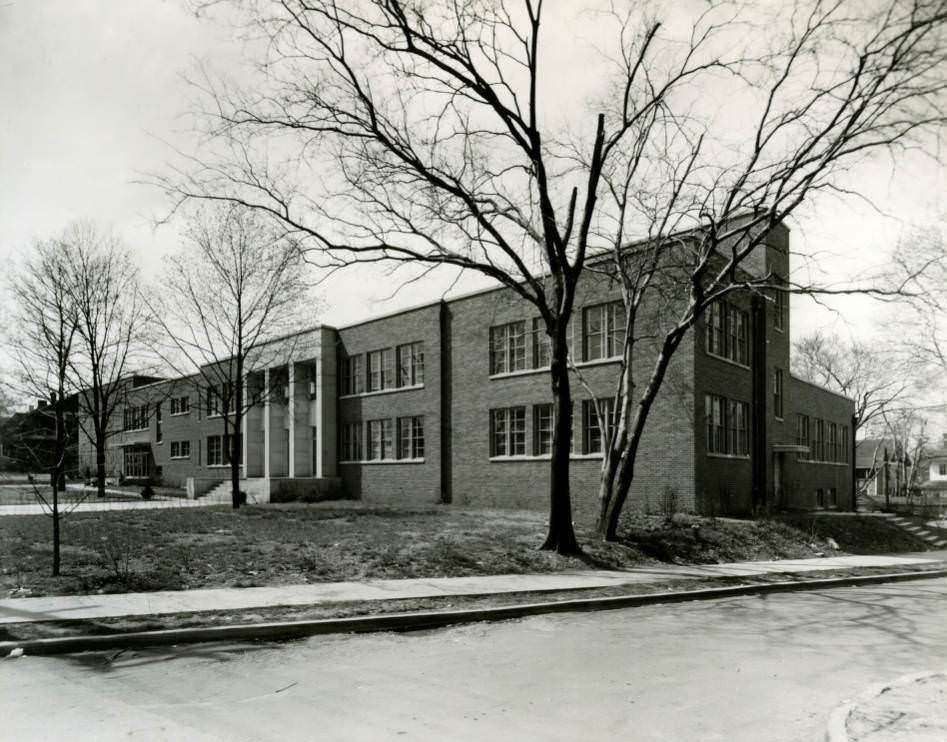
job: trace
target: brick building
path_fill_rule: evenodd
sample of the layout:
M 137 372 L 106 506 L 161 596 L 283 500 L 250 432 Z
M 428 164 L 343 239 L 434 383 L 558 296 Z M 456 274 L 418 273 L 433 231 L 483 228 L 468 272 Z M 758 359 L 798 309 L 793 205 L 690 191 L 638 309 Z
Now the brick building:
M 322 326 L 279 341 L 286 350 L 264 369 L 256 368 L 246 388 L 269 390 L 249 413 L 245 428 L 243 462 L 248 488 L 256 486 L 272 499 L 308 490 L 337 491 L 372 502 L 407 504 L 452 503 L 469 506 L 546 508 L 552 423 L 548 374 L 548 349 L 533 308 L 508 289 L 495 288 L 338 328 Z M 734 294 L 697 323 L 678 349 L 646 428 L 629 507 L 655 510 L 671 492 L 681 510 L 745 516 L 762 507 L 853 509 L 852 401 L 789 375 L 790 317 L 785 293 L 770 297 Z M 168 485 L 190 484 L 198 494 L 226 478 L 222 422 L 197 377 L 164 381 L 134 390 L 129 403 L 133 427 L 114 437 L 115 465 L 128 474 L 158 476 Z M 571 472 L 575 512 L 585 519 L 595 512 L 602 442 L 592 396 L 606 403 L 614 393 L 623 316 L 614 303 L 620 296 L 606 278 L 592 273 L 580 284 L 572 333 L 574 420 Z M 788 229 L 774 229 L 748 269 L 788 274 Z

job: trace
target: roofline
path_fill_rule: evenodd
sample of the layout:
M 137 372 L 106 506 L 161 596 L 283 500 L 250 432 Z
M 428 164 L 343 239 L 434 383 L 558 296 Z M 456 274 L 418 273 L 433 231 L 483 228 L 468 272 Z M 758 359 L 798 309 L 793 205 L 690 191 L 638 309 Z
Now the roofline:
M 789 376 L 791 380 L 797 381 L 815 388 L 832 395 L 850 402 L 854 405 L 855 401 L 854 398 L 852 398 L 821 385 L 796 376 L 790 372 Z

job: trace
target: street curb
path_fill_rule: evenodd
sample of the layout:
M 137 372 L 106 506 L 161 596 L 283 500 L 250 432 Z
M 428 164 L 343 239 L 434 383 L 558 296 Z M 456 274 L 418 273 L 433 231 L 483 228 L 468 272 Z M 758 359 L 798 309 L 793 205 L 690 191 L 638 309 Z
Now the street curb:
M 947 577 L 947 568 L 920 572 L 894 573 L 700 589 L 685 591 L 587 598 L 451 611 L 434 611 L 341 618 L 159 630 L 113 634 L 50 638 L 0 642 L 0 656 L 5 656 L 18 647 L 27 655 L 47 655 L 130 647 L 140 647 L 221 641 L 287 640 L 327 634 L 423 630 L 476 622 L 506 620 L 542 614 L 613 609 L 774 593 L 875 584 Z
M 827 742 L 851 742 L 847 732 L 847 722 L 850 715 L 858 706 L 871 700 L 893 689 L 929 678 L 943 675 L 947 675 L 947 671 L 924 672 L 908 674 L 891 681 L 876 684 L 871 686 L 856 698 L 852 700 L 845 701 L 830 714 L 825 738 Z

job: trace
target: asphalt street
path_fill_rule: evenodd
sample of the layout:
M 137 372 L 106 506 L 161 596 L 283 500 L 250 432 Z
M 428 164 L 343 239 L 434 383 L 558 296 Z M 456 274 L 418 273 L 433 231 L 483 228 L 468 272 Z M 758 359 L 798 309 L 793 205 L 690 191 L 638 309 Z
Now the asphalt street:
M 214 645 L 42 658 L 25 657 L 0 661 L 0 740 L 554 740 L 660 740 L 793 741 L 822 739 L 831 710 L 868 687 L 909 673 L 947 668 L 947 579 L 905 583 L 710 601 L 593 613 L 566 614 L 416 633 L 318 637 L 293 643 L 230 646 Z

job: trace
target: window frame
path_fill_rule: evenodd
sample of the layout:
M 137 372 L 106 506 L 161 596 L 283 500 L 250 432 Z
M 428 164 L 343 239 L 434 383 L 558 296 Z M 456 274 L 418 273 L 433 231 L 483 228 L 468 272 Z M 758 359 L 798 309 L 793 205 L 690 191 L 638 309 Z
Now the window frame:
M 490 427 L 490 458 L 509 458 L 526 456 L 526 406 L 519 405 L 508 407 L 491 409 L 489 413 Z

